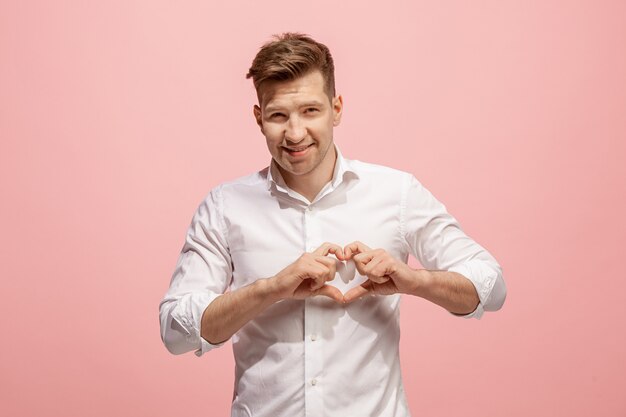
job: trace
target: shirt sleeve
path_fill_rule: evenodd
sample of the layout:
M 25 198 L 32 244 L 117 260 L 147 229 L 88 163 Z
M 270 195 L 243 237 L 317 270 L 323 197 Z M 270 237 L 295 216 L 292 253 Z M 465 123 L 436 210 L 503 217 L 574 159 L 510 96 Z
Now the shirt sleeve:
M 200 356 L 210 350 L 223 345 L 226 340 L 213 345 L 200 336 L 200 332 L 202 315 L 207 306 L 220 295 L 224 293 L 230 284 L 232 273 L 232 263 L 226 240 L 225 227 L 222 212 L 221 189 L 217 188 L 212 190 L 196 210 L 186 234 L 185 241 L 172 276 L 169 288 L 159 306 L 161 338 L 167 349 L 174 354 L 180 354 L 194 350 L 196 355 Z
M 506 288 L 501 267 L 493 256 L 484 248 L 464 233 L 456 219 L 446 211 L 446 207 L 433 196 L 414 176 L 410 175 L 404 198 L 402 232 L 413 256 L 428 270 L 442 270 L 460 273 L 471 281 L 477 292 L 480 302 L 474 311 L 460 317 L 480 319 L 484 311 L 495 311 L 501 308 L 506 298 Z

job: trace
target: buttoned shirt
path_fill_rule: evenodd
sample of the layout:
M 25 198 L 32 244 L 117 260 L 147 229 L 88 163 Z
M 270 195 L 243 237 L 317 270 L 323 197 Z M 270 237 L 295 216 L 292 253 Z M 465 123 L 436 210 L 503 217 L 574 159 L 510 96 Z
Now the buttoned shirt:
M 412 174 L 387 167 L 344 158 L 336 145 L 337 157 L 332 178 L 311 202 L 287 186 L 273 160 L 264 170 L 214 187 L 197 208 L 190 225 L 167 292 L 160 304 L 161 338 L 170 352 L 177 354 L 192 351 L 199 356 L 226 343 L 212 344 L 200 336 L 202 314 L 208 305 L 227 290 L 234 291 L 259 279 L 271 277 L 293 262 L 306 251 L 311 252 L 327 241 L 342 246 L 357 240 L 372 248 L 381 248 L 405 263 L 412 254 L 426 269 L 455 271 L 469 279 L 476 289 L 480 301 L 475 311 L 462 317 L 480 318 L 484 311 L 500 309 L 506 294 L 501 267 L 490 253 L 466 234 L 452 215 Z M 348 304 L 341 304 L 321 295 L 303 300 L 287 299 L 275 303 L 244 325 L 231 339 L 236 364 L 232 416 L 277 417 L 366 416 L 405 417 L 410 415 L 403 386 L 399 358 L 399 308 L 401 295 L 367 296 Z M 327 282 L 344 293 L 367 280 L 356 269 L 353 261 L 339 262 L 334 281 Z

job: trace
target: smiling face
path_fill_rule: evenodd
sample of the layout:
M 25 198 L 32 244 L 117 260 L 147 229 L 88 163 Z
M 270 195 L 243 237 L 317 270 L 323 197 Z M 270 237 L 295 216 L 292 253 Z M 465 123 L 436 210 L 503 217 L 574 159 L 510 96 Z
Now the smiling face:
M 335 154 L 333 144 L 333 128 L 340 123 L 342 110 L 342 97 L 338 96 L 331 99 L 326 93 L 323 76 L 319 71 L 315 70 L 293 80 L 283 81 L 265 81 L 258 90 L 259 104 L 254 106 L 254 114 L 264 136 L 269 150 L 286 182 L 290 185 L 299 181 L 324 178 L 330 179 L 334 168 Z

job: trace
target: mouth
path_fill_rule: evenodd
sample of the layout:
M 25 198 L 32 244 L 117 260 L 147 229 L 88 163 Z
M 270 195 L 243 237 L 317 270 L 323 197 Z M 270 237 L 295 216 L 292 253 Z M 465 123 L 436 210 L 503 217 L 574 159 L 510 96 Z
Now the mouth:
M 305 154 L 310 147 L 314 145 L 314 143 L 304 146 L 297 147 L 291 148 L 287 147 L 283 147 L 284 150 L 292 156 L 300 156 Z

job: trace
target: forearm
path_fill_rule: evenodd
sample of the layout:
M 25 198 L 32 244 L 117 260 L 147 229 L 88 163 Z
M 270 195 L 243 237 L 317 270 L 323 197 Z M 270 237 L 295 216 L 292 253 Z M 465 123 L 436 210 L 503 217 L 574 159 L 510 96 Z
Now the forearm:
M 217 344 L 227 340 L 244 325 L 278 300 L 269 287 L 269 283 L 268 279 L 259 279 L 251 284 L 221 295 L 208 305 L 203 314 L 201 324 L 201 336 L 211 344 Z
M 475 310 L 479 302 L 479 298 L 475 288 L 471 281 L 464 276 L 456 272 L 435 270 L 420 269 L 415 271 L 416 287 L 412 294 L 421 297 L 438 305 L 455 314 L 469 314 Z

